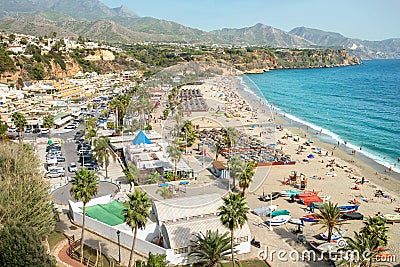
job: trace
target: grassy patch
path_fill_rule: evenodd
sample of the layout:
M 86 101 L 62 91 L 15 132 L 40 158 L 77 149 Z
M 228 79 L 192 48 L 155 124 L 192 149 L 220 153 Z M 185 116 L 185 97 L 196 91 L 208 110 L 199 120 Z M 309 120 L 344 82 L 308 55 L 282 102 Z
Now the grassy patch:
M 103 267 L 120 267 L 117 262 L 113 258 L 109 257 L 106 255 L 102 254 L 102 257 L 99 257 L 98 264 Z M 85 245 L 84 248 L 84 256 L 87 260 L 88 258 L 93 265 L 96 261 L 97 255 L 97 250 L 92 248 Z M 80 250 L 79 248 L 76 252 L 75 250 L 75 254 L 78 260 L 80 257 Z
M 55 245 L 66 238 L 63 233 L 62 233 L 55 231 L 51 233 L 48 238 L 48 241 L 50 249 L 53 249 Z

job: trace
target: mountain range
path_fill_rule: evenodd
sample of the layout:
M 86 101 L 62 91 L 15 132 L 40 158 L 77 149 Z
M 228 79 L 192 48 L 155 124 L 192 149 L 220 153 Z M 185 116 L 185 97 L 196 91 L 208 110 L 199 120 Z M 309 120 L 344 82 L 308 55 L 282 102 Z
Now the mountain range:
M 400 58 L 400 38 L 396 38 L 379 41 L 371 41 L 349 38 L 337 33 L 302 27 L 296 28 L 288 32 L 259 23 L 253 26 L 237 29 L 226 28 L 207 32 L 170 21 L 162 20 L 150 17 L 141 17 L 125 6 L 111 8 L 96 0 L 0 0 L 1 9 L 0 14 L 0 30 L 43 36 L 56 32 L 58 37 L 71 37 L 76 38 L 80 36 L 93 40 L 109 42 L 122 42 L 126 43 L 142 41 L 154 41 L 181 42 L 249 46 L 263 46 L 289 48 L 345 48 L 352 54 L 362 59 L 389 58 Z

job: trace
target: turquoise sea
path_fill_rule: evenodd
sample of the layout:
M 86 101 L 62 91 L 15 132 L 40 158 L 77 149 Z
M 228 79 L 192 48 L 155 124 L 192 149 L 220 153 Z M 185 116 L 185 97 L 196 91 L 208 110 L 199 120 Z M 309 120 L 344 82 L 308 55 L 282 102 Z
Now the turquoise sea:
M 400 155 L 400 59 L 380 60 L 363 61 L 363 65 L 333 68 L 277 70 L 262 74 L 246 75 L 258 88 L 267 101 L 294 123 L 303 124 L 316 131 L 322 130 L 324 140 L 334 144 L 347 142 L 347 149 L 354 149 L 387 168 L 392 167 L 394 171 L 400 172 L 398 159 Z

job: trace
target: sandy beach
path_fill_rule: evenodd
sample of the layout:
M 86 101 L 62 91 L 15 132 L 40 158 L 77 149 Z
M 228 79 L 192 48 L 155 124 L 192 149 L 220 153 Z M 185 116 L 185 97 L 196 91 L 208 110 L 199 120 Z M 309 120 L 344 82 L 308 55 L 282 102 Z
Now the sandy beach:
M 288 120 L 270 110 L 260 98 L 243 90 L 237 90 L 239 84 L 226 81 L 214 82 L 199 86 L 208 105 L 212 107 L 210 114 L 219 111 L 226 114 L 218 118 L 222 125 L 245 129 L 250 125 L 258 124 L 257 133 L 251 132 L 254 137 L 265 131 L 261 126 L 268 127 L 274 131 L 274 141 L 282 150 L 284 154 L 288 154 L 297 164 L 268 167 L 258 167 L 254 180 L 263 181 L 256 190 L 247 194 L 248 205 L 252 209 L 270 204 L 259 200 L 258 197 L 276 191 L 296 189 L 292 184 L 282 185 L 293 171 L 303 175 L 307 180 L 307 187 L 305 191 L 319 192 L 319 196 L 329 196 L 331 202 L 341 205 L 349 205 L 349 200 L 355 200 L 360 203 L 359 212 L 363 214 L 364 218 L 375 215 L 379 212 L 383 214 L 394 214 L 396 209 L 400 206 L 398 193 L 400 188 L 400 181 L 391 176 L 375 169 L 361 159 L 357 154 L 352 156 L 341 143 L 338 147 L 321 141 L 315 137 L 315 131 L 312 133 L 295 126 Z M 262 227 L 258 224 L 266 220 L 251 213 L 249 217 L 249 223 L 253 236 L 263 244 L 275 248 L 280 248 L 277 243 L 284 241 L 291 247 L 301 251 L 305 247 L 296 243 L 298 236 L 292 232 L 297 226 L 289 224 L 275 227 L 272 233 L 266 227 Z M 301 204 L 289 203 L 287 197 L 281 197 L 273 201 L 273 205 L 278 205 L 278 209 L 286 209 L 290 211 L 293 218 L 300 218 L 307 214 L 307 207 Z M 388 247 L 389 252 L 398 254 L 397 245 L 400 241 L 400 229 L 398 224 L 388 224 L 389 228 L 390 241 Z M 317 238 L 321 230 L 319 225 L 312 225 L 307 222 L 302 231 L 307 240 L 322 241 Z M 345 224 L 341 227 L 347 232 L 346 236 L 352 237 L 355 231 L 359 231 L 364 222 L 356 220 Z M 375 191 L 381 189 L 388 197 L 375 197 Z M 242 257 L 255 257 L 260 249 L 253 248 L 252 255 L 247 255 Z M 320 264 L 309 263 L 302 263 L 306 266 L 321 266 Z M 200 127 L 219 127 L 215 125 L 203 125 Z M 232 119 L 225 113 L 236 114 Z M 274 262 L 275 267 L 285 263 Z M 301 145 L 303 148 L 301 153 L 297 153 Z M 307 158 L 309 154 L 314 154 L 314 158 Z M 305 145 L 310 138 L 313 142 Z M 365 182 L 361 184 L 362 176 Z M 271 136 L 267 143 L 272 141 Z M 329 165 L 329 161 L 334 163 Z

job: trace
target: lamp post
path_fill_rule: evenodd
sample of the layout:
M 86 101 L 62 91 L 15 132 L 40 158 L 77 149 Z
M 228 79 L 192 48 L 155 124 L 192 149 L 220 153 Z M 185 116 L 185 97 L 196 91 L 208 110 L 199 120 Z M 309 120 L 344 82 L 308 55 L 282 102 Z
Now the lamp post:
M 118 264 L 121 264 L 121 260 L 120 245 L 120 233 L 122 233 L 118 230 L 117 230 L 116 234 L 117 232 L 118 247 Z
M 272 224 L 272 192 L 270 195 L 270 230 L 273 231 Z

